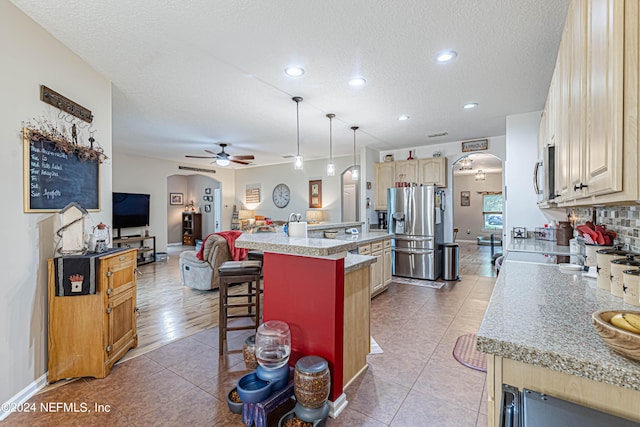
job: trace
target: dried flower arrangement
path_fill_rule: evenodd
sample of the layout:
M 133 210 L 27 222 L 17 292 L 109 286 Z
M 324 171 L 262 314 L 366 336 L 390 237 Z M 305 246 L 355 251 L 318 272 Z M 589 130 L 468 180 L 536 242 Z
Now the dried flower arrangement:
M 85 146 L 77 144 L 77 136 L 75 123 L 71 128 L 71 138 L 63 131 L 58 130 L 54 124 L 46 118 L 41 119 L 34 119 L 35 123 L 27 122 L 23 123 L 24 131 L 24 135 L 32 144 L 43 139 L 54 143 L 57 150 L 69 154 L 75 153 L 80 160 L 88 160 L 97 161 L 101 163 L 108 158 L 100 146 L 94 146 L 95 140 L 92 135 L 89 137 L 90 146 Z

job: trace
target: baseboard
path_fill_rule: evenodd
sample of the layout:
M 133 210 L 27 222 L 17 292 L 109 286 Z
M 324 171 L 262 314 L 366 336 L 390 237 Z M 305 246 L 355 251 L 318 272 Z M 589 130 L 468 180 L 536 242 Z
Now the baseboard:
M 175 243 L 168 243 L 167 246 L 182 246 L 182 242 L 177 242 Z
M 0 410 L 0 422 L 6 418 L 17 408 L 22 404 L 26 402 L 39 391 L 47 385 L 47 373 L 44 374 L 15 395 L 8 401 L 3 404 Z

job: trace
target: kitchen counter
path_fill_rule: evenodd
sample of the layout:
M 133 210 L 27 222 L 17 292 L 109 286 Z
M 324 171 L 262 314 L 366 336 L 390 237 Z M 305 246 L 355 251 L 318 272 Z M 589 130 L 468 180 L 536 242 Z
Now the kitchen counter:
M 336 239 L 312 238 L 292 238 L 280 233 L 243 233 L 235 242 L 236 247 L 275 253 L 317 257 L 325 257 L 344 253 L 349 250 L 355 249 L 357 245 L 353 242 Z
M 363 225 L 363 222 L 343 222 L 341 223 L 328 223 L 308 224 L 307 228 L 309 231 L 326 230 L 337 230 L 354 227 L 359 228 Z
M 539 240 L 531 238 L 524 239 L 512 238 L 509 243 L 508 252 L 525 252 L 560 255 L 570 254 L 570 246 L 558 246 L 555 241 Z
M 497 425 L 495 412 L 499 412 L 500 388 L 503 382 L 521 388 L 525 387 L 628 418 L 640 421 L 637 406 L 640 396 L 640 364 L 615 353 L 600 339 L 592 325 L 591 316 L 594 311 L 610 309 L 638 309 L 605 291 L 597 288 L 595 279 L 583 277 L 581 272 L 563 273 L 557 266 L 510 261 L 508 257 L 503 264 L 477 336 L 477 349 L 488 354 L 489 407 L 496 411 L 490 415 L 490 425 Z M 608 401 L 602 397 L 606 392 L 613 397 Z
M 346 274 L 370 265 L 376 262 L 376 257 L 372 256 L 353 254 L 349 253 L 346 257 L 344 263 L 344 273 Z

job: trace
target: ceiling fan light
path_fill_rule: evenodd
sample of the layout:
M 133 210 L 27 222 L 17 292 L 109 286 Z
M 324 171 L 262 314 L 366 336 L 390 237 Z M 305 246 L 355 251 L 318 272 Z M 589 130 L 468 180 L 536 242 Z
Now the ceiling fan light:
M 297 155 L 296 157 L 295 155 L 294 166 L 294 170 L 302 170 L 303 168 L 303 158 L 301 155 Z
M 225 159 L 220 158 L 216 159 L 216 164 L 220 166 L 227 166 L 230 164 L 230 160 L 226 159 Z
M 335 167 L 334 163 L 331 162 L 327 164 L 327 175 L 330 176 L 335 176 Z

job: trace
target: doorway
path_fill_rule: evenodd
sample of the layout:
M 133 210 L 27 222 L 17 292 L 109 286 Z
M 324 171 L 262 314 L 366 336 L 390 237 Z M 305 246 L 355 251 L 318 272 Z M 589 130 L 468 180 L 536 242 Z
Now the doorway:
M 351 166 L 341 174 L 341 222 L 355 222 L 359 220 L 360 216 L 360 190 L 359 181 L 352 178 L 352 170 L 359 170 L 359 166 Z

